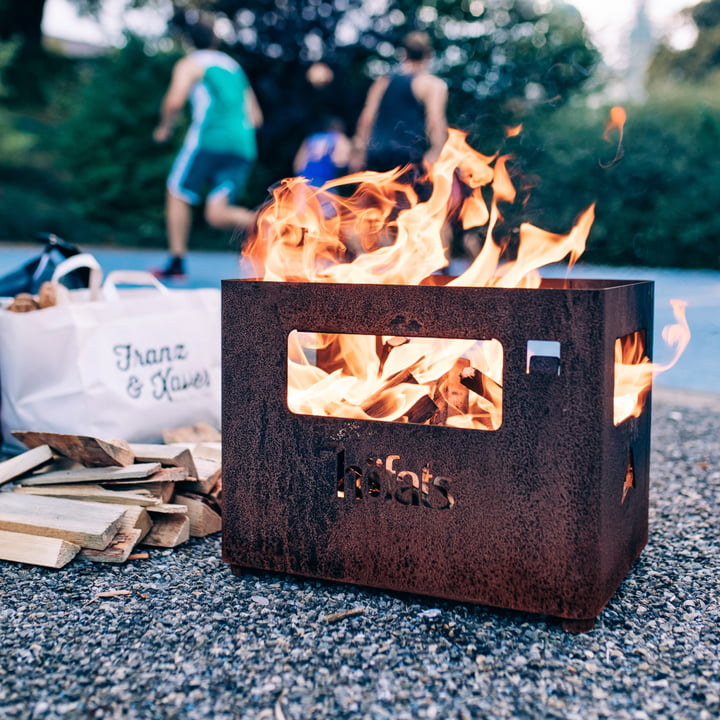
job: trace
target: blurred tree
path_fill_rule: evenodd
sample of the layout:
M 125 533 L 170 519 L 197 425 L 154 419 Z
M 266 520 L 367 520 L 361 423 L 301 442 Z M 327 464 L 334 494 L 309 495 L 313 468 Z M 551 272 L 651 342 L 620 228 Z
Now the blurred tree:
M 17 50 L 11 64 L 6 68 L 5 77 L 7 88 L 7 102 L 16 105 L 43 105 L 47 100 L 51 86 L 57 77 L 67 70 L 67 65 L 61 58 L 45 49 L 42 42 L 42 22 L 47 0 L 0 0 L 0 41 L 14 41 L 17 45 Z M 81 15 L 96 15 L 102 6 L 104 0 L 71 0 Z M 127 0 L 127 7 L 142 7 L 163 0 Z
M 650 84 L 662 83 L 668 80 L 676 82 L 703 81 L 707 76 L 720 70 L 720 0 L 706 0 L 683 11 L 683 14 L 693 22 L 697 30 L 696 40 L 692 46 L 683 50 L 675 50 L 666 43 L 660 43 L 648 70 L 648 80 Z
M 607 140 L 603 132 L 609 109 L 565 108 L 529 119 L 522 133 L 508 143 L 522 177 L 535 181 L 523 210 L 524 218 L 552 231 L 567 232 L 576 216 L 592 202 L 596 202 L 596 216 L 583 260 L 590 263 L 619 265 L 717 269 L 720 265 L 720 220 L 715 201 L 720 190 L 720 164 L 716 160 L 716 148 L 720 138 L 720 101 L 713 87 L 679 86 L 650 94 L 641 105 L 628 106 L 621 152 L 617 152 L 618 132 L 612 132 Z
M 240 58 L 255 87 L 268 120 L 261 134 L 261 146 L 284 158 L 286 172 L 275 173 L 278 178 L 290 172 L 291 151 L 325 114 L 340 115 L 352 133 L 369 81 L 394 67 L 396 48 L 405 32 L 412 29 L 426 30 L 434 38 L 437 53 L 435 70 L 450 86 L 449 124 L 469 131 L 472 140 L 494 147 L 502 140 L 504 126 L 518 122 L 531 108 L 541 104 L 561 105 L 587 82 L 601 56 L 591 43 L 580 14 L 572 5 L 550 0 L 366 0 L 256 0 L 219 0 L 201 3 L 231 20 L 226 38 Z M 307 69 L 320 62 L 332 68 L 332 80 L 323 86 L 307 82 Z
M 105 226 L 105 239 L 120 242 L 164 244 L 163 206 L 165 179 L 183 133 L 179 132 L 172 143 L 157 145 L 150 134 L 157 121 L 159 104 L 174 62 L 180 57 L 177 53 L 147 54 L 144 41 L 130 35 L 125 47 L 95 61 L 79 91 L 69 96 L 60 96 L 56 102 L 72 106 L 60 109 L 68 119 L 57 128 L 54 140 L 58 169 L 62 171 L 76 210 L 91 222 Z
M 468 130 L 475 145 L 494 151 L 504 137 L 504 125 L 513 124 L 536 106 L 551 108 L 563 103 L 585 84 L 600 56 L 589 42 L 579 13 L 572 6 L 549 0 L 353 0 L 185 0 L 177 0 L 171 29 L 180 30 L 202 10 L 212 10 L 218 21 L 215 28 L 248 73 L 267 119 L 260 133 L 260 156 L 243 203 L 256 206 L 267 198 L 267 188 L 292 172 L 292 159 L 303 138 L 329 114 L 341 117 L 351 133 L 371 79 L 394 66 L 396 45 L 408 29 L 425 29 L 435 38 L 437 72 L 451 85 L 448 118 L 452 125 Z M 119 227 L 135 223 L 144 237 L 159 234 L 164 175 L 171 164 L 168 157 L 150 143 L 150 131 L 155 122 L 162 94 L 170 77 L 169 55 L 146 49 L 135 40 L 127 48 L 85 66 L 82 93 L 74 97 L 68 121 L 60 130 L 61 163 L 79 208 L 94 219 Z M 99 6 L 103 0 L 84 0 L 86 7 Z

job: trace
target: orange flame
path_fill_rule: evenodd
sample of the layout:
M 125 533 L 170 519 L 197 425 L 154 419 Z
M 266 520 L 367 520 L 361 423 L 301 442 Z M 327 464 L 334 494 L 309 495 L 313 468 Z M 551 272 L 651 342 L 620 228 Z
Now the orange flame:
M 609 112 L 609 118 L 606 124 L 602 138 L 607 141 L 611 141 L 611 134 L 613 130 L 617 130 L 619 135 L 619 141 L 621 144 L 623 138 L 624 128 L 627 118 L 627 114 L 625 110 L 622 106 L 613 106 Z
M 673 357 L 667 364 L 659 364 L 651 362 L 645 353 L 644 344 L 640 333 L 636 333 L 617 340 L 615 346 L 614 420 L 614 424 L 618 425 L 630 417 L 638 417 L 641 413 L 654 376 L 673 367 L 686 348 L 691 336 L 686 317 L 686 301 L 671 300 L 674 316 L 678 322 L 663 328 L 662 336 L 666 343 L 676 351 Z
M 426 169 L 427 176 L 408 181 L 413 169 L 406 167 L 383 173 L 362 172 L 328 182 L 320 189 L 309 186 L 303 178 L 284 179 L 272 192 L 272 199 L 260 213 L 256 230 L 243 255 L 254 276 L 265 280 L 373 284 L 419 284 L 449 263 L 442 241 L 449 215 L 457 216 L 464 228 L 486 228 L 483 246 L 468 270 L 448 282 L 453 286 L 539 287 L 539 267 L 568 258 L 571 266 L 583 252 L 594 218 L 594 206 L 587 207 L 567 234 L 554 234 L 525 222 L 519 228 L 519 244 L 514 258 L 509 258 L 504 245 L 494 237 L 503 220 L 501 205 L 516 202 L 516 191 L 508 170 L 509 155 L 484 156 L 468 145 L 465 134 L 453 128 L 437 161 Z M 470 340 L 292 333 L 288 340 L 288 406 L 295 413 L 401 422 L 428 423 L 491 430 L 501 425 L 503 349 L 493 338 Z M 621 344 L 616 373 L 616 417 L 630 417 L 625 405 L 641 406 L 654 374 L 662 369 L 650 363 L 637 348 L 631 350 Z M 614 108 L 610 119 L 622 134 L 625 110 Z M 629 390 L 631 374 L 636 387 Z
M 609 163 L 601 163 L 602 168 L 609 168 L 621 160 L 624 154 L 622 147 L 624 132 L 624 128 L 627 117 L 625 109 L 620 106 L 613 106 L 610 110 L 608 119 L 602 137 L 606 142 L 612 142 L 612 132 L 617 130 L 618 138 L 615 156 Z

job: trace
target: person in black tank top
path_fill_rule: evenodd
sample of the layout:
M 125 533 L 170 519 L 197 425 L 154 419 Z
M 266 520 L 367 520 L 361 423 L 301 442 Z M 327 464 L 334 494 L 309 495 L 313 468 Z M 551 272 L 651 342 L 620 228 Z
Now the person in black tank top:
M 409 163 L 420 164 L 428 146 L 425 129 L 425 108 L 412 93 L 412 81 L 416 74 L 396 74 L 391 77 L 378 109 L 376 120 L 367 146 L 366 170 L 386 171 Z
M 369 89 L 365 104 L 358 121 L 353 146 L 352 170 L 366 170 L 385 171 L 409 164 L 418 165 L 421 172 L 423 162 L 435 162 L 447 138 L 447 124 L 445 116 L 447 100 L 447 86 L 444 81 L 428 72 L 428 65 L 433 55 L 430 40 L 426 33 L 412 32 L 405 36 L 403 47 L 405 55 L 398 71 L 391 75 L 378 78 Z

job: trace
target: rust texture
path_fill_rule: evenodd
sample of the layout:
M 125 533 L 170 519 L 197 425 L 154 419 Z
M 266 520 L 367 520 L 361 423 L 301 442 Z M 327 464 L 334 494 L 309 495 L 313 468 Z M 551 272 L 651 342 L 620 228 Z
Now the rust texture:
M 284 283 L 231 280 L 223 281 L 223 559 L 234 566 L 277 571 L 580 620 L 595 618 L 606 605 L 647 542 L 650 423 L 650 397 L 641 416 L 613 426 L 614 340 L 643 328 L 652 339 L 653 282 L 597 280 L 544 281 L 540 289 L 520 289 Z M 448 338 L 498 339 L 504 348 L 502 425 L 497 432 L 295 415 L 287 409 L 287 337 L 291 330 Z M 529 339 L 560 342 L 559 375 L 553 362 L 539 361 L 528 374 L 526 349 Z M 625 489 L 630 462 L 634 487 Z

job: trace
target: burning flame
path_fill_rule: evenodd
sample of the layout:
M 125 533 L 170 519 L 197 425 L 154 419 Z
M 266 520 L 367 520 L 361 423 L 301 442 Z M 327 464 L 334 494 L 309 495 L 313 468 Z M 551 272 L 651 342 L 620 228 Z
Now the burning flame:
M 465 134 L 452 128 L 443 150 L 424 178 L 408 181 L 409 167 L 382 173 L 364 172 L 333 180 L 319 189 L 309 186 L 304 178 L 288 178 L 273 189 L 272 199 L 262 210 L 242 259 L 254 277 L 270 281 L 417 285 L 449 264 L 442 237 L 449 218 L 458 218 L 465 229 L 485 227 L 485 241 L 479 254 L 463 274 L 449 281 L 449 285 L 534 288 L 540 285 L 539 267 L 568 258 L 571 266 L 583 252 L 594 218 L 594 206 L 587 207 L 567 234 L 554 234 L 525 222 L 519 229 L 519 244 L 514 258 L 508 258 L 507 242 L 498 237 L 503 221 L 501 205 L 514 202 L 517 194 L 508 171 L 508 155 L 483 156 L 467 144 Z M 292 412 L 314 415 L 439 424 L 490 430 L 500 427 L 502 391 L 502 347 L 495 339 L 457 340 L 293 333 L 289 339 L 289 373 L 288 404 Z M 623 345 L 617 361 L 616 418 L 630 416 L 624 406 L 641 404 L 654 373 L 664 369 L 649 363 L 637 347 L 631 350 Z M 615 108 L 610 121 L 622 131 L 623 112 Z
M 624 154 L 622 147 L 624 132 L 624 128 L 627 117 L 625 109 L 620 106 L 613 106 L 610 110 L 609 117 L 604 130 L 602 137 L 606 142 L 612 142 L 612 135 L 613 131 L 617 131 L 618 138 L 615 156 L 609 163 L 601 163 L 601 167 L 606 168 L 610 168 L 621 160 Z
M 615 348 L 614 417 L 614 424 L 618 425 L 629 417 L 637 417 L 641 414 L 645 399 L 651 387 L 653 376 L 674 366 L 688 345 L 691 335 L 686 318 L 686 301 L 670 300 L 677 323 L 667 326 L 663 329 L 662 336 L 666 343 L 675 350 L 672 360 L 665 364 L 652 363 L 645 353 L 644 344 L 641 333 L 634 333 L 616 341 Z

